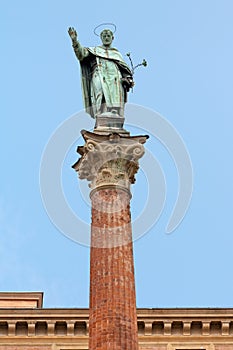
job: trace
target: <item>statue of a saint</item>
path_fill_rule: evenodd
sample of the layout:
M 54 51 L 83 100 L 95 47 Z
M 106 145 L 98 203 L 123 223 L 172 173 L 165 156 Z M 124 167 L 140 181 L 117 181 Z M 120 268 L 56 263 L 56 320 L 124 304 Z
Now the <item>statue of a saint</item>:
M 77 39 L 77 31 L 73 28 L 69 28 L 68 32 L 72 40 L 74 51 L 81 65 L 82 84 L 82 88 L 85 110 L 94 118 L 95 118 L 104 113 L 113 113 L 122 117 L 124 113 L 124 105 L 127 100 L 127 93 L 132 86 L 134 85 L 132 76 L 132 72 L 128 66 L 124 61 L 119 51 L 115 48 L 111 47 L 112 42 L 114 38 L 113 32 L 109 29 L 105 29 L 101 32 L 100 37 L 102 41 L 102 46 L 83 48 Z

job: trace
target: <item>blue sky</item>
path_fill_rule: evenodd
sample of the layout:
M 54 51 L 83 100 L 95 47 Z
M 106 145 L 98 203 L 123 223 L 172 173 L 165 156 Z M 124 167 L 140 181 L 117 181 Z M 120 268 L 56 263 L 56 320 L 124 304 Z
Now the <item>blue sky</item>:
M 137 71 L 135 75 L 136 85 L 133 93 L 129 97 L 130 102 L 157 111 L 173 124 L 182 137 L 191 156 L 194 173 L 194 190 L 190 207 L 180 226 L 169 236 L 164 231 L 177 195 L 177 174 L 171 158 L 162 145 L 156 140 L 148 142 L 148 146 L 160 163 L 166 178 L 167 186 L 167 198 L 163 213 L 155 226 L 134 244 L 135 270 L 138 307 L 201 307 L 206 306 L 233 307 L 232 257 L 233 253 L 232 216 L 233 200 L 232 131 L 233 51 L 232 47 L 233 25 L 232 18 L 233 4 L 231 0 L 158 0 L 139 3 L 127 0 L 114 3 L 104 0 L 100 4 L 92 0 L 87 3 L 79 1 L 45 1 L 14 0 L 10 2 L 2 1 L 0 14 L 1 52 L 1 180 L 0 203 L 0 291 L 45 291 L 44 307 L 87 307 L 89 290 L 89 249 L 73 242 L 60 233 L 47 216 L 40 197 L 39 176 L 40 164 L 43 151 L 51 135 L 62 122 L 82 109 L 79 66 L 74 56 L 67 30 L 68 26 L 75 26 L 82 44 L 86 46 L 98 46 L 99 40 L 93 33 L 94 27 L 103 22 L 114 22 L 117 26 L 114 45 L 124 54 L 130 51 L 136 64 L 146 57 L 149 67 Z M 73 205 L 75 200 L 76 176 L 70 168 L 71 164 L 76 161 L 75 144 L 71 148 L 64 162 L 64 188 Z M 143 177 L 139 172 L 137 182 L 134 186 L 133 209 L 139 212 L 145 188 Z M 80 215 L 88 219 L 90 215 L 88 206 L 79 207 Z M 77 191 L 77 204 L 80 199 Z M 80 132 L 78 128 L 77 140 Z

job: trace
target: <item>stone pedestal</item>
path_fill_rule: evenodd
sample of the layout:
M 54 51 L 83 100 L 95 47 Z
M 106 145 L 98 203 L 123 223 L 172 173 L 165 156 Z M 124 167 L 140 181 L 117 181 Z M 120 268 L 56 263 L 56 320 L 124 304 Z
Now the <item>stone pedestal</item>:
M 99 115 L 97 115 L 96 120 L 95 131 L 97 130 L 101 130 L 101 132 L 103 128 L 108 129 L 114 129 L 119 131 L 120 129 L 122 132 L 125 119 L 124 117 L 119 115 L 116 110 L 112 110 L 111 112 L 106 112 Z
M 77 150 L 81 157 L 72 167 L 78 172 L 80 178 L 90 181 L 92 208 L 91 243 L 90 276 L 90 305 L 89 328 L 89 350 L 138 350 L 137 325 L 133 255 L 130 202 L 131 195 L 130 187 L 135 181 L 135 175 L 139 168 L 138 161 L 144 154 L 144 144 L 148 136 L 131 136 L 120 133 L 100 134 L 81 131 L 86 144 Z

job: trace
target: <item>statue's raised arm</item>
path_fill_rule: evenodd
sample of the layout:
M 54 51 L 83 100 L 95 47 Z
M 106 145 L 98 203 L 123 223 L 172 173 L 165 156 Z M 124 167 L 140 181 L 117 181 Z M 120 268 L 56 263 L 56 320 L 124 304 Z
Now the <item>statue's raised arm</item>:
M 89 55 L 88 50 L 86 48 L 82 47 L 78 40 L 78 37 L 77 32 L 74 27 L 70 27 L 68 30 L 68 32 L 70 36 L 72 41 L 72 45 L 75 53 L 78 59 L 81 61 L 86 57 Z
M 77 41 L 77 30 L 76 32 L 75 28 L 71 27 L 69 27 L 68 32 L 73 42 Z

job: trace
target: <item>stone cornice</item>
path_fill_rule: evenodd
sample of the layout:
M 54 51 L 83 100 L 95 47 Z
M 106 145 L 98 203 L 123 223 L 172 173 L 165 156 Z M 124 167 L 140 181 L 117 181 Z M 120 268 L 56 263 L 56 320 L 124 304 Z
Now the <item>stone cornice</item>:
M 137 308 L 137 312 L 138 318 L 177 318 L 212 318 L 233 318 L 233 308 Z M 44 308 L 40 309 L 28 308 L 0 308 L 0 319 L 3 315 L 11 317 L 14 315 L 22 315 L 23 317 L 32 316 L 36 315 L 36 317 L 45 316 L 49 314 L 55 317 L 72 317 L 73 314 L 79 317 L 88 317 L 89 313 L 89 308 Z

